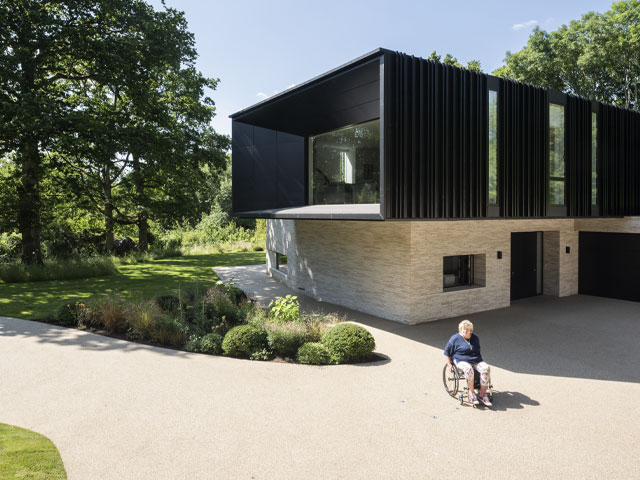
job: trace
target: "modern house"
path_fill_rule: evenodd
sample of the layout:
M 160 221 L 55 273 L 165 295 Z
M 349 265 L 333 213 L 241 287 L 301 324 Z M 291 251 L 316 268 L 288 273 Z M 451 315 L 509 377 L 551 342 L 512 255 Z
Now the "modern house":
M 379 49 L 233 115 L 233 215 L 267 219 L 267 273 L 306 295 L 400 322 L 417 323 L 509 306 L 512 300 L 542 294 L 562 297 L 579 293 L 640 301 L 640 216 L 640 181 L 640 113 L 383 49 Z

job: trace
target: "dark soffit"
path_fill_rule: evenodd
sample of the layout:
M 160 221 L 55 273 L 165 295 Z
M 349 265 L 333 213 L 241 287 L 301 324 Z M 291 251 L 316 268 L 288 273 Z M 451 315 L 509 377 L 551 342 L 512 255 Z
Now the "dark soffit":
M 321 128 L 326 122 L 318 120 L 318 116 L 329 111 L 338 113 L 342 110 L 357 108 L 359 103 L 366 107 L 367 102 L 379 104 L 380 71 L 378 59 L 390 50 L 379 48 L 356 59 L 247 108 L 230 115 L 233 120 L 265 128 L 287 132 L 292 134 L 306 136 L 321 133 Z M 351 92 L 357 92 L 354 96 Z

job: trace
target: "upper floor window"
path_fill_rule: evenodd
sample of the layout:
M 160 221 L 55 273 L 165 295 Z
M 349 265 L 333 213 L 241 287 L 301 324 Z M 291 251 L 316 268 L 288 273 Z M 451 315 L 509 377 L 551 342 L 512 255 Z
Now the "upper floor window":
M 552 206 L 565 206 L 565 138 L 564 115 L 564 106 L 555 104 L 549 104 L 549 153 L 548 176 L 548 204 Z
M 592 206 L 596 206 L 598 204 L 597 197 L 597 129 L 597 113 L 592 112 L 592 135 L 591 144 L 592 148 L 591 153 L 591 202 Z
M 309 203 L 313 205 L 322 204 L 363 204 L 380 202 L 380 119 L 309 137 Z
M 489 129 L 488 133 L 489 147 L 488 172 L 488 204 L 494 206 L 498 204 L 498 196 L 497 194 L 498 180 L 497 149 L 498 133 L 498 92 L 493 90 L 489 90 Z

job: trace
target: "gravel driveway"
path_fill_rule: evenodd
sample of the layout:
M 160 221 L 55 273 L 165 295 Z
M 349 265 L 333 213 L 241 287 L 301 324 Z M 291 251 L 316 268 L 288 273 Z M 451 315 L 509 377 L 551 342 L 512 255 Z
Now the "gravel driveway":
M 388 359 L 377 364 L 318 367 L 214 357 L 145 346 L 45 324 L 0 317 L 0 422 L 31 429 L 47 436 L 58 446 L 70 479 L 249 479 L 312 478 L 379 479 L 463 478 L 463 457 L 472 457 L 480 478 L 639 478 L 640 417 L 636 411 L 640 396 L 640 358 L 637 347 L 640 336 L 640 304 L 586 296 L 562 298 L 538 297 L 513 303 L 512 307 L 469 316 L 481 340 L 485 359 L 492 365 L 495 409 L 462 407 L 442 389 L 442 347 L 461 319 L 452 319 L 415 326 L 405 326 L 303 298 L 304 308 L 340 310 L 375 334 L 378 352 Z M 236 277 L 236 283 L 260 296 L 283 291 L 256 267 L 238 267 L 218 273 Z

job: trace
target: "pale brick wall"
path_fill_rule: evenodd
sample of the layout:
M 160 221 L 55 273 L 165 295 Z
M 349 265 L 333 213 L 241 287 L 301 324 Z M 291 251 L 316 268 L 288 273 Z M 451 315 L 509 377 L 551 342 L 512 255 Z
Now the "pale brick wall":
M 267 225 L 268 270 L 295 291 L 304 289 L 304 293 L 315 298 L 404 323 L 418 323 L 510 306 L 511 232 L 543 231 L 543 293 L 556 296 L 566 296 L 578 293 L 578 231 L 640 232 L 640 217 L 619 219 L 563 219 L 432 221 L 354 221 L 268 220 Z M 463 290 L 443 291 L 443 256 L 480 254 L 476 262 L 476 277 L 484 279 L 483 285 Z M 275 251 L 286 254 L 288 258 L 288 276 L 273 271 Z M 502 259 L 497 258 L 497 251 L 502 251 Z M 565 253 L 568 245 L 571 253 Z

